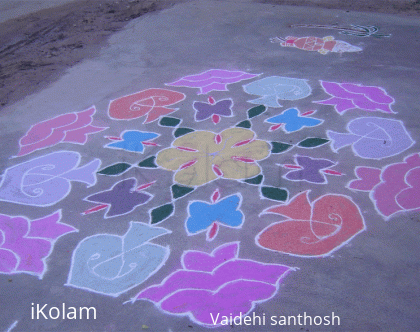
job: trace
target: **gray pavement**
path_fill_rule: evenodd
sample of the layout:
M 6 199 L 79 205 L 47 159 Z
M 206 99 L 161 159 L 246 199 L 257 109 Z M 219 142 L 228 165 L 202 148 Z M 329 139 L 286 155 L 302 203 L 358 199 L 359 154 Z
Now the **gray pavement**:
M 247 1 L 200 1 L 190 1 L 134 19 L 121 31 L 113 34 L 98 56 L 78 63 L 46 88 L 0 110 L 0 170 L 3 175 L 0 186 L 1 239 L 0 290 L 0 331 L 206 331 L 213 327 L 205 322 L 211 312 L 266 316 L 265 324 L 216 326 L 219 331 L 414 331 L 420 329 L 420 253 L 418 249 L 420 230 L 418 191 L 420 166 L 405 159 L 418 156 L 420 137 L 418 116 L 420 64 L 418 60 L 420 23 L 417 18 L 302 7 L 278 6 Z M 160 151 L 176 147 L 173 127 L 163 126 L 159 119 L 146 124 L 144 116 L 122 121 L 108 114 L 109 101 L 152 88 L 169 90 L 186 95 L 162 106 L 178 110 L 159 115 L 183 120 L 177 127 L 194 129 L 198 136 L 181 136 L 190 149 L 211 148 L 215 143 L 201 135 L 211 132 L 215 141 L 228 138 L 214 135 L 230 128 L 243 128 L 233 139 L 237 144 L 253 133 L 260 142 L 258 148 L 245 150 L 242 164 L 258 165 L 260 173 L 248 165 L 233 180 L 230 171 L 240 164 L 208 170 L 196 155 L 197 165 L 188 167 L 181 163 L 172 170 Z M 85 143 L 65 136 L 37 143 L 47 126 L 21 140 L 35 124 L 67 113 L 85 111 L 95 105 L 92 126 L 108 129 L 91 133 Z M 5 242 L 6 231 L 26 234 L 16 219 L 6 221 L 18 215 L 33 221 L 53 214 L 61 209 L 61 222 L 78 230 L 47 240 L 40 230 L 20 236 L 27 239 L 44 239 L 43 243 Z M 213 69 L 260 75 L 228 84 L 227 91 L 200 91 L 182 84 L 164 85 Z M 96 307 L 97 319 L 32 319 L 30 309 L 39 304 L 62 308 L 63 302 L 68 307 Z M 132 210 L 126 206 L 136 188 L 112 196 L 112 204 L 123 206 L 115 213 L 92 195 L 112 189 L 115 184 L 134 178 L 136 187 L 157 181 L 142 191 L 153 198 L 140 198 Z M 207 253 L 235 241 L 240 253 L 225 264 L 239 264 L 224 275 L 214 270 L 212 278 L 201 269 L 217 264 L 207 256 L 192 257 L 193 250 Z M 247 93 L 246 85 L 271 76 L 292 79 L 291 87 L 310 85 L 309 93 L 290 94 L 281 78 L 277 98 L 250 103 L 260 97 L 274 96 L 276 92 Z M 131 257 L 110 240 L 124 239 L 132 221 L 149 226 L 136 234 L 148 237 L 136 256 Z M 195 221 L 190 205 L 202 202 L 217 212 L 215 220 L 195 235 L 186 220 Z M 280 316 L 304 316 L 340 316 L 340 324 L 330 325 L 279 325 Z M 140 292 L 165 280 L 171 274 L 176 288 L 165 295 L 163 302 L 140 299 L 133 301 Z M 217 115 L 198 121 L 194 102 L 210 105 L 231 98 L 231 116 Z M 127 131 L 157 134 L 143 140 L 154 143 L 113 149 L 106 146 Z M 52 248 L 43 268 L 12 266 L 11 248 L 17 248 L 13 257 L 38 257 L 47 241 Z M 322 180 L 300 174 L 294 179 L 289 173 L 304 168 L 297 159 L 297 155 L 330 162 L 329 166 L 310 171 Z M 302 119 L 283 119 L 279 123 L 306 125 L 288 130 L 285 125 L 269 132 L 273 117 L 295 107 Z M 289 205 L 307 190 L 311 208 L 303 201 L 281 214 L 260 214 L 268 208 Z M 360 192 L 354 184 L 356 166 L 379 170 L 365 176 L 368 190 Z M 150 225 L 152 211 L 168 204 L 176 208 L 171 216 Z M 326 52 L 332 41 L 328 36 L 362 50 L 357 52 Z M 265 242 L 258 235 L 282 219 L 290 223 Z M 339 149 L 332 132 L 360 135 Z M 311 137 L 331 140 L 325 144 L 304 149 L 297 144 Z M 160 101 L 146 92 L 136 104 L 143 110 Z M 195 189 L 179 199 L 170 193 L 173 184 Z M 291 268 L 284 278 L 272 271 L 260 278 L 257 274 L 267 268 L 278 269 Z M 363 35 L 359 27 L 376 26 L 379 31 L 369 36 L 339 33 L 345 31 Z M 156 155 L 157 168 L 138 167 L 138 162 Z M 88 264 L 109 254 L 111 265 L 98 265 L 96 272 Z M 70 173 L 75 167 L 91 163 L 91 175 Z M 352 105 L 340 113 L 332 104 L 318 102 L 336 96 L 337 105 Z M 263 104 L 266 112 L 252 118 L 246 111 Z M 235 209 L 233 205 L 216 205 L 228 197 L 241 198 Z M 277 188 L 276 194 L 287 192 L 287 200 L 268 194 L 263 188 Z M 189 252 L 196 272 L 180 263 Z M 125 281 L 112 273 L 119 266 L 121 274 L 135 272 Z M 258 185 L 243 182 L 260 174 L 265 177 Z M 275 151 L 273 142 L 291 145 L 283 152 Z M 287 37 L 318 37 L 302 44 Z M 324 43 L 325 52 L 303 50 L 315 45 Z M 119 163 L 119 171 L 93 172 Z M 152 232 L 162 228 L 172 233 L 152 237 Z M 32 190 L 42 188 L 29 194 L 17 193 L 27 185 Z M 59 174 L 40 167 L 67 168 Z M 19 155 L 19 141 L 30 150 Z M 368 140 L 384 142 L 391 152 Z M 202 211 L 198 224 L 211 218 Z M 250 129 L 236 125 L 246 120 L 252 125 Z M 90 244 L 97 234 L 103 234 L 103 240 Z M 322 82 L 338 83 L 330 91 Z M 179 269 L 187 270 L 184 277 L 175 278 Z M 388 180 L 383 170 L 393 164 Z M 234 226 L 237 210 L 241 214 L 239 225 Z M 25 256 L 23 247 L 32 248 L 33 254 Z M 22 171 L 22 164 L 40 168 Z M 376 117 L 390 121 L 381 127 Z M 190 175 L 181 172 L 180 166 L 192 170 Z M 221 198 L 210 200 L 217 188 Z M 321 25 L 325 27 L 297 27 L 303 24 Z M 123 163 L 134 166 L 122 172 Z M 83 214 L 96 206 L 99 211 Z M 365 131 L 366 126 L 380 131 Z M 202 176 L 204 183 L 193 182 Z M 308 118 L 322 120 L 316 124 Z M 220 177 L 209 182 L 209 176 Z

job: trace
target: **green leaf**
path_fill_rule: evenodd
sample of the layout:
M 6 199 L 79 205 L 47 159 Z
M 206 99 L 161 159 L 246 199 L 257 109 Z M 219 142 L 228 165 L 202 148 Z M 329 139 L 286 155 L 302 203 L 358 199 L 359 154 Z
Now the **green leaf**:
M 272 148 L 271 153 L 275 154 L 283 152 L 289 149 L 289 148 L 293 145 L 284 143 L 276 142 L 271 142 Z
M 123 173 L 133 166 L 132 165 L 127 163 L 118 163 L 113 165 L 112 165 L 105 168 L 97 172 L 99 174 L 114 176 L 119 175 Z
M 254 185 L 258 185 L 262 183 L 263 179 L 263 174 L 262 176 L 261 174 L 257 176 L 252 178 L 246 179 L 243 181 L 246 183 Z
M 177 118 L 169 117 L 163 117 L 159 122 L 159 123 L 161 126 L 172 127 L 176 127 L 179 123 L 180 125 L 181 120 Z
M 179 128 L 177 129 L 176 129 L 174 133 L 174 137 L 179 137 L 191 132 L 194 132 L 194 129 L 188 128 Z
M 155 163 L 156 156 L 152 156 L 145 159 L 138 164 L 139 167 L 146 168 L 156 168 L 158 167 Z
M 151 220 L 151 224 L 156 224 L 168 218 L 173 214 L 174 210 L 174 205 L 171 203 L 169 203 L 158 207 L 154 209 L 150 212 Z
M 171 188 L 173 199 L 176 199 L 182 197 L 195 190 L 195 188 L 190 187 L 182 186 L 175 184 L 171 187 Z
M 328 139 L 318 138 L 307 138 L 299 143 L 298 146 L 305 148 L 311 148 L 320 146 L 329 142 L 329 140 Z
M 259 115 L 265 112 L 266 111 L 266 107 L 264 105 L 261 105 L 254 107 L 248 110 L 248 118 L 250 119 Z
M 249 120 L 245 120 L 241 122 L 236 125 L 236 127 L 240 127 L 249 129 L 250 127 L 251 129 L 251 122 Z
M 285 201 L 287 200 L 288 194 L 287 190 L 274 187 L 262 187 L 261 190 L 262 195 L 266 198 L 273 200 L 280 201 Z

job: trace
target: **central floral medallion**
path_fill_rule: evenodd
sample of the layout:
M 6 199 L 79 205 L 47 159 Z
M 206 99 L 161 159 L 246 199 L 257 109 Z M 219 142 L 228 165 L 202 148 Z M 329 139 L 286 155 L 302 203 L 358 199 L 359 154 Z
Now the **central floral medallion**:
M 172 147 L 161 151 L 157 156 L 156 163 L 164 169 L 175 171 L 175 181 L 181 184 L 189 186 L 200 186 L 221 177 L 236 180 L 249 178 L 258 175 L 261 171 L 260 167 L 257 162 L 269 156 L 271 147 L 266 141 L 256 139 L 256 135 L 252 130 L 241 128 L 229 128 L 218 134 L 208 131 L 198 131 L 190 133 L 178 138 L 172 143 Z

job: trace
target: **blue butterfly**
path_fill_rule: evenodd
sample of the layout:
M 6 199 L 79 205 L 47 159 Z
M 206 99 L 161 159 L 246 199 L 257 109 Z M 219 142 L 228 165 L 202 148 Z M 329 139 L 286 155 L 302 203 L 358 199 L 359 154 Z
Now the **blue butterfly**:
M 127 131 L 123 133 L 121 141 L 114 142 L 105 146 L 110 148 L 121 149 L 133 152 L 143 153 L 144 149 L 143 141 L 151 140 L 161 135 L 155 133 L 149 132 L 131 131 Z
M 189 217 L 186 222 L 186 227 L 189 234 L 195 234 L 205 230 L 215 222 L 218 222 L 229 227 L 239 227 L 242 225 L 244 216 L 240 210 L 238 210 L 241 204 L 241 195 L 231 195 L 218 202 L 213 204 L 200 201 L 192 202 L 189 206 Z
M 287 110 L 280 114 L 265 120 L 265 122 L 276 124 L 281 124 L 281 123 L 285 124 L 283 129 L 287 133 L 298 131 L 304 127 L 313 127 L 319 125 L 324 121 L 319 119 L 306 117 L 307 116 L 300 116 L 299 110 L 292 108 Z

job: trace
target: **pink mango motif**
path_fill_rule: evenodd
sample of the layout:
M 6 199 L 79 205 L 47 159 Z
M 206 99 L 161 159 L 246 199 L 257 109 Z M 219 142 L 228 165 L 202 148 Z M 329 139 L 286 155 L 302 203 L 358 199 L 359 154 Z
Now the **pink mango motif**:
M 50 215 L 31 221 L 24 217 L 14 217 L 0 214 L 0 274 L 7 274 L 26 273 L 37 276 L 41 280 L 47 269 L 46 260 L 51 253 L 54 245 L 58 238 L 69 233 L 77 231 L 75 228 L 60 222 L 61 216 L 61 209 Z
M 23 156 L 31 153 L 37 150 L 53 146 L 59 143 L 64 142 L 84 145 L 87 141 L 88 135 L 105 130 L 108 127 L 98 127 L 92 125 L 93 120 L 92 116 L 95 114 L 96 110 L 94 106 L 92 107 L 83 111 L 64 114 L 48 120 L 40 122 L 32 126 L 28 132 L 20 140 L 20 149 L 17 156 Z
M 121 120 L 129 120 L 138 118 L 147 115 L 146 120 L 142 123 L 149 123 L 154 121 L 163 116 L 176 111 L 178 109 L 174 109 L 165 107 L 179 102 L 185 99 L 185 94 L 167 89 L 153 88 L 145 90 L 110 101 L 108 113 L 111 118 Z
M 391 109 L 391 105 L 396 101 L 382 88 L 373 86 L 365 86 L 360 84 L 346 83 L 338 83 L 334 82 L 320 81 L 321 85 L 326 93 L 332 97 L 321 101 L 315 101 L 315 103 L 327 105 L 332 105 L 337 112 L 341 114 L 351 109 L 358 109 L 370 112 L 378 111 L 384 113 L 396 113 Z
M 191 320 L 198 324 L 210 327 L 220 325 L 220 321 L 213 321 L 219 312 L 220 316 L 239 315 L 247 315 L 254 307 L 257 302 L 265 301 L 271 298 L 277 293 L 279 283 L 285 275 L 294 269 L 280 264 L 266 264 L 251 260 L 247 260 L 238 258 L 239 242 L 233 242 L 219 246 L 210 254 L 198 251 L 188 250 L 182 256 L 182 269 L 177 270 L 168 276 L 160 285 L 150 286 L 139 293 L 134 300 L 144 299 L 152 301 L 166 313 L 185 316 L 189 316 Z
M 357 205 L 347 196 L 329 194 L 320 197 L 310 204 L 308 196 L 309 190 L 293 197 L 288 203 L 272 207 L 264 211 L 264 213 L 273 213 L 289 218 L 287 219 L 270 225 L 258 234 L 256 238 L 256 243 L 263 248 L 288 254 L 298 256 L 312 257 L 321 256 L 327 256 L 348 242 L 356 235 L 365 229 L 364 220 Z
M 348 188 L 360 191 L 365 191 L 370 192 L 370 197 L 379 213 L 383 216 L 387 218 L 398 212 L 403 211 L 420 210 L 420 154 L 416 153 L 409 156 L 402 162 L 388 165 L 381 169 L 368 167 L 356 167 L 355 172 L 358 178 L 348 183 Z

